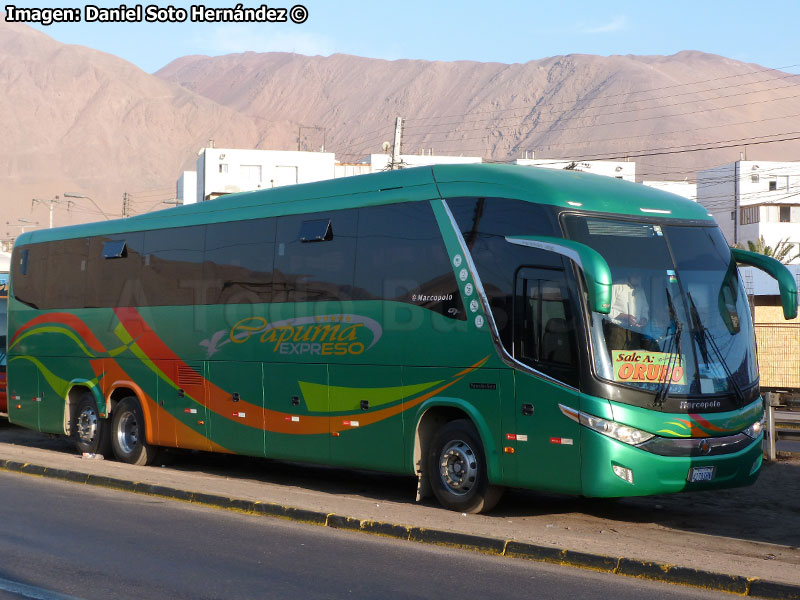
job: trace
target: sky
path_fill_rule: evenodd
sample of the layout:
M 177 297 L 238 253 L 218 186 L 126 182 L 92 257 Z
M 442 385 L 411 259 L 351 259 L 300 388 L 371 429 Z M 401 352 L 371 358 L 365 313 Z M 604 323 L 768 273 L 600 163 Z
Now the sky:
M 119 56 L 152 73 L 181 56 L 197 54 L 214 56 L 247 51 L 265 52 L 278 51 L 327 56 L 336 52 L 383 59 L 469 60 L 484 62 L 520 63 L 562 54 L 580 53 L 607 56 L 617 54 L 669 55 L 684 50 L 698 50 L 764 66 L 797 72 L 800 61 L 800 42 L 793 28 L 800 20 L 800 3 L 796 0 L 766 0 L 758 3 L 709 0 L 659 2 L 537 1 L 428 1 L 376 2 L 344 0 L 299 0 L 308 11 L 304 23 L 193 23 L 190 16 L 178 23 L 135 22 L 131 23 L 84 22 L 86 2 L 66 1 L 35 2 L 7 0 L 2 4 L 26 8 L 62 7 L 80 9 L 81 22 L 34 26 L 61 42 L 84 45 Z M 200 6 L 234 8 L 237 1 L 208 0 Z M 141 6 L 170 7 L 170 0 L 145 1 Z M 122 2 L 96 0 L 96 7 L 118 8 Z M 278 0 L 268 7 L 292 9 L 293 1 Z M 172 2 L 172 7 L 189 9 L 193 2 Z M 263 3 L 242 0 L 244 7 L 258 7 Z M 125 6 L 136 7 L 135 0 Z

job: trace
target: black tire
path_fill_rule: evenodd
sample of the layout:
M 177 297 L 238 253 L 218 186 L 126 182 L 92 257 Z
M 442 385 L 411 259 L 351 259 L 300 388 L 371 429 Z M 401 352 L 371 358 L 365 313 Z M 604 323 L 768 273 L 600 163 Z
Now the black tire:
M 438 430 L 432 441 L 427 460 L 428 476 L 435 495 L 442 506 L 450 510 L 466 513 L 488 512 L 497 504 L 504 490 L 499 486 L 490 485 L 487 474 L 485 454 L 479 435 L 471 421 L 464 419 L 447 422 Z
M 110 423 L 108 419 L 100 417 L 94 396 L 90 392 L 85 392 L 81 396 L 77 404 L 71 426 L 70 434 L 74 441 L 79 452 L 83 453 L 98 454 L 104 456 L 110 456 Z
M 112 422 L 111 443 L 114 455 L 120 462 L 137 465 L 147 465 L 152 463 L 156 456 L 156 448 L 147 443 L 146 436 L 144 415 L 138 400 L 134 397 L 127 397 L 120 401 L 114 409 Z

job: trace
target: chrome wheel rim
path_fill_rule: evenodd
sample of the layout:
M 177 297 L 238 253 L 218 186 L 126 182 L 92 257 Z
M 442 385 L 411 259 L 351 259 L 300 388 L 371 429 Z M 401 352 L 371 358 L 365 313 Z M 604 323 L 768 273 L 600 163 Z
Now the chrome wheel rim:
M 128 455 L 134 452 L 139 442 L 139 426 L 135 415 L 131 412 L 126 412 L 120 417 L 116 433 L 117 444 L 124 454 Z
M 440 455 L 439 464 L 440 477 L 446 488 L 456 495 L 464 495 L 470 492 L 476 483 L 478 471 L 477 457 L 470 445 L 461 440 L 453 440 L 444 447 Z
M 96 411 L 90 407 L 85 407 L 80 413 L 77 418 L 76 427 L 77 436 L 80 442 L 84 444 L 89 445 L 93 442 L 97 434 L 98 424 L 98 416 Z

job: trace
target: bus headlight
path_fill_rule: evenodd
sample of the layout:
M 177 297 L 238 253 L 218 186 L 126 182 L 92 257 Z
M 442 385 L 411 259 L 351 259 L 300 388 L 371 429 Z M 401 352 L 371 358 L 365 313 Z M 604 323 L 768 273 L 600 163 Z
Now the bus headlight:
M 750 425 L 743 433 L 750 437 L 754 439 L 758 438 L 761 434 L 763 430 L 763 426 L 765 421 L 765 417 L 763 416 L 759 420 Z
M 636 446 L 654 437 L 655 435 L 638 429 L 609 420 L 603 419 L 581 412 L 580 415 L 580 423 L 593 430 L 627 444 Z

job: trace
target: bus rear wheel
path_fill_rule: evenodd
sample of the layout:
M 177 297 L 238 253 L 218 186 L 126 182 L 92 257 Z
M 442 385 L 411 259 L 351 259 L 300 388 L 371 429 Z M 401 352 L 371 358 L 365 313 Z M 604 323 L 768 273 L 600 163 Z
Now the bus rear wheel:
M 428 475 L 434 493 L 438 500 L 445 508 L 464 513 L 473 513 L 488 512 L 496 505 L 503 493 L 502 487 L 490 485 L 487 472 L 485 454 L 478 434 L 473 424 L 467 419 L 458 419 L 447 423 L 438 430 L 432 441 L 428 456 Z
M 111 439 L 111 443 L 114 455 L 119 461 L 136 465 L 144 465 L 151 464 L 155 458 L 156 448 L 148 444 L 146 440 L 145 424 L 143 412 L 137 399 L 133 397 L 127 397 L 120 401 L 114 410 Z
M 109 434 L 110 424 L 108 420 L 100 417 L 94 396 L 90 392 L 86 392 L 81 395 L 75 410 L 75 415 L 71 429 L 71 434 L 80 453 L 110 455 L 110 443 Z

